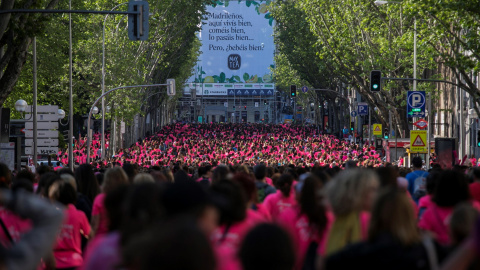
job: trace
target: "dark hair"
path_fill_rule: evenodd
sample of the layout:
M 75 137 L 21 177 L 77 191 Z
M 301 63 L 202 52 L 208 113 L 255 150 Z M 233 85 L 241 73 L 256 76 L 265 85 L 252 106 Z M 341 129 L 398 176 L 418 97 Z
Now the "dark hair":
M 97 179 L 98 184 L 100 187 L 103 183 L 104 177 L 104 173 L 96 173 L 95 175 Z
M 126 268 L 135 265 L 135 268 L 141 270 L 147 270 L 159 268 L 173 270 L 212 270 L 216 269 L 215 257 L 209 241 L 205 235 L 196 225 L 195 221 L 188 218 L 181 218 L 168 221 L 166 223 L 157 225 L 143 232 L 129 243 L 123 250 L 123 256 Z
M 192 181 L 186 182 L 177 182 L 168 184 L 163 193 L 161 198 L 167 217 L 171 218 L 180 215 L 189 215 L 198 218 L 203 214 L 206 206 L 210 203 L 207 192 L 199 183 Z
M 223 180 L 227 179 L 227 175 L 228 175 L 230 171 L 228 167 L 225 165 L 218 165 L 214 170 L 212 176 L 212 182 L 217 182 L 215 181 Z
M 285 173 L 283 174 L 282 174 L 276 183 L 276 187 L 280 190 L 283 196 L 286 197 L 290 196 L 291 189 L 293 182 L 293 177 L 291 174 L 287 174 Z
M 234 223 L 244 220 L 246 217 L 246 203 L 247 201 L 245 193 L 238 183 L 228 180 L 221 180 L 217 182 L 212 184 L 211 189 L 213 193 L 219 196 L 225 200 L 225 204 L 219 207 L 220 217 L 220 224 L 225 225 L 231 225 Z
M 109 221 L 108 228 L 109 232 L 120 229 L 122 222 L 124 214 L 125 206 L 125 201 L 128 193 L 129 187 L 124 185 L 117 188 L 110 192 L 111 193 L 106 194 L 104 202 L 105 207 Z
M 436 185 L 439 177 L 440 177 L 442 171 L 439 169 L 433 169 L 426 178 L 426 189 L 428 194 L 433 194 L 435 190 Z
M 3 177 L 6 179 L 4 181 L 0 181 L 0 188 L 9 188 L 11 183 L 11 174 L 10 170 L 7 165 L 3 164 L 5 163 L 0 163 L 0 178 Z
M 28 180 L 33 184 L 35 181 L 35 174 L 27 170 L 24 169 L 17 173 L 16 178 L 17 179 L 24 179 Z
M 11 189 L 13 190 L 11 191 L 16 191 L 20 189 L 22 189 L 31 193 L 33 193 L 33 184 L 29 179 L 21 178 L 18 179 L 18 178 L 14 181 L 13 181 Z
M 77 199 L 77 194 L 73 186 L 70 184 L 62 180 L 56 180 L 58 181 L 54 181 L 54 183 L 58 183 L 58 190 L 56 191 L 55 198 L 57 201 L 64 205 L 75 204 Z
M 48 198 L 48 191 L 50 187 L 54 182 L 59 180 L 61 179 L 59 175 L 57 173 L 53 172 L 47 172 L 41 176 L 38 184 L 36 193 Z
M 128 177 L 129 181 L 129 183 L 133 183 L 133 179 L 137 173 L 137 169 L 136 165 L 128 163 L 125 163 L 122 167 Z
M 397 188 L 398 186 L 397 182 L 397 178 L 399 175 L 398 170 L 393 167 L 382 167 L 375 170 L 379 178 L 380 184 L 380 188 Z
M 246 197 L 248 201 L 252 199 L 257 199 L 256 189 L 255 180 L 249 174 L 243 173 L 238 173 L 233 177 L 233 181 L 238 183 L 243 189 L 245 193 Z
M 322 189 L 323 185 L 320 179 L 313 175 L 309 175 L 304 181 L 298 201 L 302 213 L 306 215 L 310 223 L 317 231 L 319 233 L 323 232 L 327 224 L 327 220 L 326 211 L 322 201 L 324 196 L 319 195 L 319 191 Z
M 36 168 L 36 172 L 40 177 L 45 174 L 49 172 L 53 172 L 53 169 L 50 167 L 45 165 L 41 165 Z
M 265 178 L 267 170 L 265 165 L 263 164 L 259 164 L 254 167 L 254 173 L 255 177 L 257 180 L 261 180 Z
M 421 168 L 423 164 L 423 161 L 421 157 L 417 156 L 413 158 L 412 161 L 412 165 L 416 168 Z
M 143 183 L 141 184 L 133 185 L 127 196 L 125 203 L 125 207 L 124 218 L 121 230 L 121 241 L 122 245 L 126 244 L 134 235 L 146 229 L 152 224 L 159 221 L 163 211 L 160 203 L 161 193 L 159 186 L 153 183 Z
M 441 207 L 452 207 L 461 202 L 468 201 L 470 198 L 469 188 L 467 180 L 464 174 L 460 172 L 452 170 L 446 170 L 441 173 L 438 179 L 432 199 L 432 201 Z
M 94 174 L 92 166 L 88 164 L 81 164 L 75 171 L 75 178 L 78 192 L 84 195 L 93 203 L 94 199 L 100 193 L 100 189 L 96 178 Z
M 293 269 L 295 262 L 295 254 L 292 242 L 288 234 L 280 227 L 278 225 L 265 223 L 254 227 L 245 237 L 239 249 L 238 256 L 240 259 L 244 270 L 261 270 L 266 269 L 285 270 L 289 270 Z

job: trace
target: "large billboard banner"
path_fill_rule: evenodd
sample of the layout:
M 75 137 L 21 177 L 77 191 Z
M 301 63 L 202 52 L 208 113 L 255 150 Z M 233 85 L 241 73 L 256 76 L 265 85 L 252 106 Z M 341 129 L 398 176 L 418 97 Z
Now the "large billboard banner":
M 222 1 L 223 5 L 209 6 L 207 9 L 208 13 L 199 36 L 202 42 L 200 59 L 195 70 L 195 77 L 190 81 L 197 83 L 240 83 L 253 84 L 272 83 L 271 67 L 273 67 L 274 48 L 273 33 L 273 19 L 268 9 L 270 1 Z

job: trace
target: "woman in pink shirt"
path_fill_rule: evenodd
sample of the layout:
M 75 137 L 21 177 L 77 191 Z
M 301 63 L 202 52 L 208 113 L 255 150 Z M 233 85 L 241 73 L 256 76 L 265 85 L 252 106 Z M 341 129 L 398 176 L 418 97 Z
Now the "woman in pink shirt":
M 437 183 L 432 199 L 432 203 L 430 207 L 426 209 L 418 224 L 419 228 L 433 233 L 440 244 L 445 245 L 450 244 L 449 229 L 448 231 L 449 220 L 455 206 L 462 202 L 470 202 L 470 195 L 467 180 L 465 174 L 455 171 L 443 171 L 439 177 Z
M 56 200 L 66 206 L 64 213 L 65 217 L 59 234 L 57 239 L 57 243 L 54 249 L 54 255 L 57 269 L 75 269 L 83 264 L 83 259 L 81 245 L 81 235 L 89 239 L 91 228 L 85 214 L 81 211 L 76 209 L 74 205 L 76 201 L 77 195 L 75 190 L 72 185 L 62 180 L 56 180 L 50 187 L 48 191 L 49 198 L 52 200 Z
M 233 181 L 238 183 L 242 187 L 245 192 L 246 197 L 248 201 L 247 204 L 247 214 L 254 216 L 256 215 L 262 221 L 266 222 L 271 221 L 271 216 L 269 212 L 265 206 L 257 201 L 258 197 L 254 178 L 248 174 L 242 173 L 238 173 L 233 177 Z
M 276 184 L 277 188 L 278 188 L 277 193 L 267 196 L 264 201 L 263 204 L 269 212 L 273 220 L 277 220 L 283 211 L 287 209 L 292 208 L 297 205 L 295 198 L 292 191 L 293 177 L 289 174 L 283 174 L 278 180 Z
M 129 184 L 128 178 L 124 170 L 120 167 L 115 167 L 108 170 L 105 175 L 104 180 L 102 187 L 103 192 L 96 197 L 93 204 L 92 215 L 92 226 L 94 235 L 102 235 L 108 232 L 108 228 L 109 224 L 107 213 L 105 208 L 104 201 L 107 193 L 108 193 L 120 186 Z
M 279 215 L 278 222 L 284 226 L 291 235 L 296 253 L 296 260 L 295 269 L 303 269 L 301 268 L 309 264 L 313 270 L 315 263 L 315 256 L 317 249 L 324 250 L 326 234 L 333 221 L 333 214 L 327 212 L 322 202 L 321 192 L 323 187 L 321 180 L 312 174 L 308 173 L 301 176 L 299 181 L 295 188 L 298 205 L 292 208 L 287 209 Z M 309 256 L 306 255 L 310 250 Z
M 237 252 L 241 242 L 249 230 L 256 225 L 262 222 L 254 211 L 247 211 L 247 199 L 244 191 L 240 185 L 233 181 L 227 180 L 220 180 L 212 185 L 212 192 L 223 199 L 223 204 L 219 206 L 220 214 L 220 226 L 216 229 L 211 238 L 214 250 L 217 258 L 218 270 L 238 270 L 240 266 L 237 256 Z

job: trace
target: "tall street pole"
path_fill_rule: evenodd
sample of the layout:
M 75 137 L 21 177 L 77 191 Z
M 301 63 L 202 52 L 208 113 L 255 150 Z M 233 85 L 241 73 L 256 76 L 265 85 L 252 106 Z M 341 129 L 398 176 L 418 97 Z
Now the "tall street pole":
M 73 71 L 72 50 L 72 24 L 71 13 L 69 13 L 69 104 L 70 109 L 69 118 L 69 140 L 68 138 L 69 146 L 69 166 L 72 171 L 74 170 L 73 146 L 73 116 L 74 112 L 73 105 L 73 92 L 72 75 Z M 71 0 L 69 2 L 69 9 L 71 10 L 72 6 L 71 5 Z M 88 135 L 88 130 L 87 133 Z
M 37 168 L 37 155 L 38 157 L 37 150 L 37 118 L 37 66 L 36 45 L 36 37 L 33 37 L 33 160 L 35 168 Z

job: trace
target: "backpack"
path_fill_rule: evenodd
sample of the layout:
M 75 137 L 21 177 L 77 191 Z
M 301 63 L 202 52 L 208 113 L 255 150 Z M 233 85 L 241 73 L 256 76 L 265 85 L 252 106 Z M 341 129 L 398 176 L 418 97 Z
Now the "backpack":
M 268 184 L 265 184 L 260 187 L 257 187 L 257 193 L 258 199 L 258 203 L 262 203 L 263 202 L 267 195 L 267 191 L 266 189 L 268 188 Z
M 426 172 L 422 172 L 421 176 L 417 174 L 417 176 L 415 180 L 414 181 L 414 191 L 413 196 L 417 199 L 418 199 L 426 195 L 427 194 L 426 187 L 426 178 L 425 176 Z

